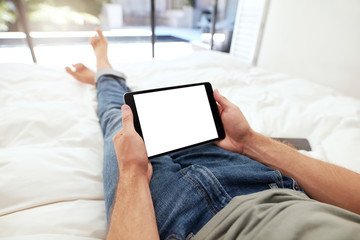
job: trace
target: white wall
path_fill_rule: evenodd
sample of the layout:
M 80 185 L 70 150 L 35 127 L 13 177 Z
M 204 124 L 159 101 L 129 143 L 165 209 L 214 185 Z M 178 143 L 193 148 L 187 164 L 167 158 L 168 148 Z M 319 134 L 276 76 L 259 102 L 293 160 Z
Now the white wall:
M 346 94 L 360 98 L 360 0 L 272 0 L 270 6 L 266 23 L 263 41 L 260 50 L 258 65 L 267 69 L 277 72 L 284 72 L 292 75 L 302 77 L 323 84 L 330 86 Z

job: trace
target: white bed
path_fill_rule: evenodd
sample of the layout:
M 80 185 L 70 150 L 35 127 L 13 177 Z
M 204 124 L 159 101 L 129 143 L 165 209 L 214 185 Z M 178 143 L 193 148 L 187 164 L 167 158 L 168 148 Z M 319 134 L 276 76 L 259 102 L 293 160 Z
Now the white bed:
M 96 93 L 94 87 L 78 83 L 66 74 L 62 68 L 50 68 L 33 65 L 15 64 L 1 64 L 0 70 L 0 239 L 68 239 L 73 240 L 104 239 L 106 232 L 106 225 L 102 183 L 102 154 L 103 140 L 96 113 Z M 169 61 L 152 61 L 136 64 L 122 64 L 114 67 L 127 73 L 129 86 L 134 90 L 189 83 L 208 81 L 224 95 L 239 106 L 255 130 L 272 137 L 294 137 L 307 138 L 310 142 L 313 151 L 305 154 L 360 172 L 360 163 L 358 159 L 360 142 L 360 100 L 341 95 L 335 90 L 301 79 L 280 74 L 274 74 L 258 68 L 247 67 L 230 55 L 207 51 Z

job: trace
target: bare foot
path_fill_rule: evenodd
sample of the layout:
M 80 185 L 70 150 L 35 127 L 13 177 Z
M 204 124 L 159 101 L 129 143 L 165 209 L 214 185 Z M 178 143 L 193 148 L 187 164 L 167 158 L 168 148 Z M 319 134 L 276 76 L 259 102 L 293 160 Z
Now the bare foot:
M 96 29 L 97 35 L 89 39 L 89 41 L 92 46 L 96 57 L 97 64 L 97 68 L 98 72 L 100 69 L 106 68 L 110 68 L 111 69 L 112 67 L 109 62 L 107 52 L 108 46 L 108 42 L 106 38 L 104 37 L 102 32 L 100 29 Z
M 95 72 L 90 69 L 83 64 L 81 63 L 71 65 L 75 68 L 75 71 L 73 71 L 70 67 L 66 67 L 65 70 L 77 80 L 83 83 L 94 85 L 95 85 L 95 79 L 94 81 L 95 73 Z

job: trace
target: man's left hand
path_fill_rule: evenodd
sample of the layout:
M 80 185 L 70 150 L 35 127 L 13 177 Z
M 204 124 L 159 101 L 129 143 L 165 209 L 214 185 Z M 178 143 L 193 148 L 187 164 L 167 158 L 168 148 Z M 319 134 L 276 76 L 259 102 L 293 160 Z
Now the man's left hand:
M 128 105 L 122 105 L 122 117 L 123 127 L 120 131 L 115 134 L 113 138 L 114 146 L 118 162 L 119 168 L 120 177 L 139 177 L 143 176 L 147 178 L 148 182 L 150 182 L 152 175 L 152 166 L 148 159 L 144 141 L 136 131 L 134 127 L 133 120 L 133 115 L 131 110 Z

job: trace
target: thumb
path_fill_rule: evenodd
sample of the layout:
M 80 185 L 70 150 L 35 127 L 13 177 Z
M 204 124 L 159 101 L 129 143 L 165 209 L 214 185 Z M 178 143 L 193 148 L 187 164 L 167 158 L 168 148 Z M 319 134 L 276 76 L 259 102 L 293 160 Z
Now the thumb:
M 225 97 L 221 95 L 217 89 L 214 92 L 214 96 L 215 100 L 219 103 L 222 108 L 225 109 L 233 105 L 232 104 L 226 97 Z
M 124 104 L 122 107 L 122 120 L 124 132 L 125 131 L 133 130 L 134 128 L 133 119 L 133 115 L 131 109 L 128 105 Z

